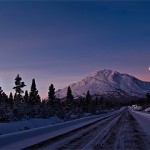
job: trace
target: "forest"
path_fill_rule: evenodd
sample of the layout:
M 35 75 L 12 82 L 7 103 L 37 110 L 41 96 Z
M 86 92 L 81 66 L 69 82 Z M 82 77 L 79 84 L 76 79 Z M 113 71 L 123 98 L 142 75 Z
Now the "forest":
M 15 86 L 12 88 L 15 90 L 15 94 L 13 96 L 12 91 L 8 96 L 2 89 L 2 87 L 0 87 L 0 122 L 8 122 L 20 120 L 24 119 L 37 118 L 48 118 L 52 116 L 56 116 L 65 121 L 80 118 L 86 113 L 93 115 L 104 113 L 112 109 L 117 109 L 123 106 L 137 104 L 146 106 L 150 104 L 150 97 L 149 93 L 147 93 L 145 98 L 141 99 L 142 98 L 135 98 L 137 99 L 123 101 L 117 100 L 105 99 L 103 96 L 99 97 L 92 97 L 89 91 L 87 91 L 87 94 L 83 97 L 74 98 L 70 85 L 68 88 L 65 98 L 61 99 L 55 96 L 55 89 L 53 84 L 50 84 L 48 91 L 47 99 L 42 100 L 39 95 L 37 90 L 36 85 L 35 79 L 32 79 L 32 82 L 30 91 L 25 91 L 22 89 L 26 86 L 19 74 L 18 74 L 15 79 Z

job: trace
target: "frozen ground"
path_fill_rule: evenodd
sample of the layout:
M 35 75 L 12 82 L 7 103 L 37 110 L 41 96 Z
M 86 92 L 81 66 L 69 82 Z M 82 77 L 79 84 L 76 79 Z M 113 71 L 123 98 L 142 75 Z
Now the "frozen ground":
M 120 111 L 120 110 L 107 114 L 105 114 L 98 116 L 99 115 L 87 117 L 75 120 L 62 123 L 60 123 L 53 125 L 46 126 L 38 128 L 28 130 L 20 132 L 13 133 L 0 136 L 0 149 L 21 149 L 35 144 L 46 140 L 60 135 L 81 127 L 96 121 L 106 116 L 107 116 L 111 115 Z
M 42 143 L 32 147 L 30 148 L 37 149 L 42 149 L 46 150 L 51 149 L 60 149 L 67 150 L 72 149 L 76 150 L 83 149 L 81 150 L 101 149 L 108 150 L 112 149 L 131 150 L 147 150 L 149 149 L 150 141 L 150 137 L 149 135 L 150 131 L 149 127 L 150 125 L 150 116 L 147 114 L 136 112 L 131 110 L 133 109 L 129 108 L 126 108 L 119 112 L 121 113 L 117 113 L 108 117 L 104 118 L 93 124 L 72 132 L 56 138 L 54 138 L 44 143 Z
M 141 150 L 148 150 L 150 143 L 150 116 L 147 114 L 133 111 L 129 106 L 118 111 L 100 116 L 96 116 L 88 117 L 68 122 L 58 124 L 26 131 L 21 132 L 8 135 L 4 135 L 0 136 L 0 149 L 20 149 L 24 148 L 29 149 L 41 149 L 45 150 L 54 149 L 61 149 L 66 150 L 72 149 L 76 150 L 80 149 L 84 150 L 91 149 L 101 149 L 108 150 L 106 149 Z

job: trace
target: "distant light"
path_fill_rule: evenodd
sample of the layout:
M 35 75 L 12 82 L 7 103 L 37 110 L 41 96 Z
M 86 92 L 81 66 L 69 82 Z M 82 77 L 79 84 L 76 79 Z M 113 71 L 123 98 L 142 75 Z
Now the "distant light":
M 150 68 L 149 66 L 149 70 L 150 72 Z

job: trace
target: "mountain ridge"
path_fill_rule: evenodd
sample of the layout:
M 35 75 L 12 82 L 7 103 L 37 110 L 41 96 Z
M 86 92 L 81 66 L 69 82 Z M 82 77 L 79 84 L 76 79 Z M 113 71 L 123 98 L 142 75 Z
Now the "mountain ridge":
M 91 73 L 80 81 L 76 83 L 73 83 L 69 85 L 71 87 L 73 95 L 76 97 L 81 96 L 85 96 L 85 95 L 89 89 L 91 95 L 106 95 L 104 96 L 110 95 L 116 97 L 122 96 L 123 97 L 131 97 L 129 96 L 143 97 L 146 93 L 150 92 L 150 82 L 142 81 L 135 77 L 131 75 L 124 73 L 123 74 L 116 71 L 108 70 L 109 69 L 105 69 L 103 70 L 99 70 L 92 73 Z M 56 92 L 56 95 L 61 98 L 65 97 L 67 92 L 67 87 L 62 89 L 61 89 Z

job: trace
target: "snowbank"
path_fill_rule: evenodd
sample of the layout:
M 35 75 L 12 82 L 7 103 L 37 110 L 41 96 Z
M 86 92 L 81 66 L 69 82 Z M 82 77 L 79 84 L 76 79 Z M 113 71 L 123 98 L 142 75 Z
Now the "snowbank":
M 146 112 L 150 112 L 150 107 L 149 107 L 144 110 Z
M 132 105 L 132 109 L 136 111 L 141 111 L 142 110 L 142 106 L 134 105 Z
M 34 129 L 11 134 L 3 135 L 0 136 L 0 149 L 22 149 L 29 146 L 36 144 L 51 138 L 68 132 L 81 127 L 85 125 L 89 124 L 103 118 L 103 117 L 110 116 L 114 114 L 119 112 L 119 110 L 108 114 L 107 114 L 92 116 L 75 120 L 62 123 L 60 123 L 55 125 L 51 125 L 44 127 Z
M 7 123 L 0 123 L 0 135 L 8 134 L 11 133 L 25 130 L 29 130 L 31 129 L 40 127 L 45 126 L 56 123 L 60 123 L 62 121 L 57 117 L 51 117 L 47 119 L 40 119 L 36 118 L 32 119 L 19 121 Z
M 134 111 L 130 108 L 129 110 L 133 116 L 141 126 L 147 135 L 150 137 L 150 114 L 144 113 L 145 112 Z

